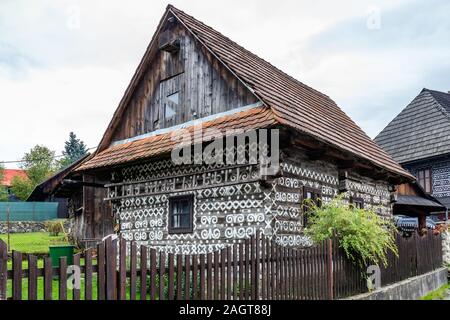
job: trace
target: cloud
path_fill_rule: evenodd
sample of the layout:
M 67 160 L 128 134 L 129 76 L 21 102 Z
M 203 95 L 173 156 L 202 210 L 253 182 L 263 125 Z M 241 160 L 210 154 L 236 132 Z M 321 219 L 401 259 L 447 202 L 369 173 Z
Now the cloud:
M 365 130 L 373 137 L 380 130 L 425 87 L 448 91 L 449 51 L 450 45 L 447 39 L 450 28 L 446 14 L 450 8 L 446 1 L 376 1 L 381 13 L 381 29 L 367 30 L 368 11 L 374 2 L 357 0 L 339 1 L 252 0 L 238 1 L 174 0 L 174 5 L 196 17 L 301 81 L 329 95 Z M 0 130 L 0 160 L 16 160 L 37 143 L 47 145 L 59 153 L 69 132 L 73 131 L 91 147 L 98 143 L 132 76 L 148 44 L 167 5 L 166 1 L 137 0 L 124 6 L 123 1 L 103 0 L 44 0 L 33 2 L 21 0 L 3 0 L 0 11 L 0 110 L 3 115 Z

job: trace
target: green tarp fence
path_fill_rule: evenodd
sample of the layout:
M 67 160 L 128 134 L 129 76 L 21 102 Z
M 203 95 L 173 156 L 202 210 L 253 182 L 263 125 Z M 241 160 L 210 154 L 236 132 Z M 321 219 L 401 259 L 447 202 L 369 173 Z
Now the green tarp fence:
M 0 202 L 0 221 L 7 221 L 8 211 L 9 207 L 9 217 L 10 221 L 46 221 L 50 220 L 57 219 L 58 203 L 52 202 Z

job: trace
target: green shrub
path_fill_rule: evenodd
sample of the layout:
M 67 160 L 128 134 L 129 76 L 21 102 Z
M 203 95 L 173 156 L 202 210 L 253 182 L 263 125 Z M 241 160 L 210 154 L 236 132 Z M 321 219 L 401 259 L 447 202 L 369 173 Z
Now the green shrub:
M 62 222 L 60 221 L 51 221 L 47 222 L 47 230 L 50 234 L 52 236 L 59 236 L 59 233 L 63 233 L 64 232 L 64 228 Z
M 398 256 L 398 252 L 395 241 L 395 234 L 396 230 L 393 222 L 382 218 L 374 212 L 370 210 L 357 208 L 349 205 L 343 201 L 342 197 L 338 197 L 329 203 L 323 204 L 319 207 L 310 201 L 306 203 L 312 214 L 309 220 L 310 225 L 306 228 L 305 232 L 316 242 L 320 242 L 333 237 L 337 237 L 341 248 L 343 248 L 348 258 L 362 266 L 366 266 L 370 264 L 380 264 L 387 265 L 386 255 L 389 250 Z

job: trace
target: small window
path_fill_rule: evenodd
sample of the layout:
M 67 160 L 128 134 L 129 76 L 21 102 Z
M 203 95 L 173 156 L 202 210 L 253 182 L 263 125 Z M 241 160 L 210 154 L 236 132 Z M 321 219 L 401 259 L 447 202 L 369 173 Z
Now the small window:
M 418 176 L 417 174 L 418 181 L 419 183 L 426 193 L 432 193 L 432 182 L 431 169 L 424 169 L 418 171 Z
M 192 233 L 193 231 L 193 195 L 188 196 L 174 197 L 169 199 L 169 234 Z
M 309 199 L 313 201 L 316 205 L 320 207 L 321 203 L 321 199 L 322 193 L 321 195 L 321 190 L 307 187 L 305 187 L 303 197 L 304 201 Z M 303 204 L 303 226 L 307 226 L 309 221 L 308 221 L 311 215 L 311 211 L 307 204 L 305 204 L 307 203 Z
M 359 209 L 364 209 L 364 200 L 361 198 L 357 198 L 351 197 L 350 200 L 351 205 L 356 208 Z

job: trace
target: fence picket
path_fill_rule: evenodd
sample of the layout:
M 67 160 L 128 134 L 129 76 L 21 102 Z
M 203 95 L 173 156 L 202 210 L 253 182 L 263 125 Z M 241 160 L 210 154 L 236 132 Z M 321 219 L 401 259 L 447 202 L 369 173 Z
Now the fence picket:
M 203 254 L 201 255 L 200 256 L 200 300 L 204 300 L 206 295 L 205 294 L 205 289 L 206 291 L 205 284 L 205 255 Z
M 193 300 L 197 300 L 199 299 L 198 292 L 199 283 L 198 264 L 198 257 L 197 255 L 193 255 L 192 258 L 192 298 Z
M 97 294 L 98 300 L 105 300 L 106 298 L 106 276 L 105 255 L 105 242 L 104 242 L 97 244 L 97 262 L 98 274 L 97 279 L 98 277 L 97 286 Z
M 84 270 L 85 286 L 84 299 L 92 300 L 92 272 L 97 272 L 97 287 L 98 299 L 126 299 L 126 287 L 129 277 L 131 301 L 137 299 L 137 277 L 140 277 L 141 300 L 146 300 L 148 285 L 151 299 L 204 300 L 238 300 L 259 299 L 298 300 L 338 299 L 368 291 L 363 276 L 365 267 L 354 264 L 347 258 L 344 250 L 340 248 L 336 238 L 307 248 L 292 248 L 284 247 L 262 236 L 259 230 L 254 236 L 222 250 L 200 255 L 177 255 L 160 252 L 159 261 L 155 249 L 150 249 L 150 264 L 147 255 L 147 247 L 140 245 L 140 271 L 137 270 L 138 249 L 135 243 L 130 243 L 129 274 L 127 270 L 127 244 L 124 239 L 114 241 L 108 238 L 97 246 L 97 265 L 94 269 L 92 250 L 87 250 L 82 254 L 85 258 Z M 22 264 L 23 254 L 14 250 L 12 254 L 12 270 L 7 270 L 7 249 L 5 243 L 0 241 L 0 299 L 6 299 L 7 287 L 6 279 L 12 277 L 12 299 L 19 300 L 23 298 L 22 281 L 28 281 L 28 290 L 25 296 L 30 300 L 36 300 L 38 296 L 38 277 L 44 276 L 43 296 L 47 300 L 52 299 L 53 275 L 58 275 L 58 292 L 59 300 L 65 300 L 71 297 L 67 293 L 67 257 L 59 258 L 59 266 L 53 269 L 50 257 L 44 258 L 44 269 L 38 269 L 36 256 L 28 255 L 28 268 L 23 271 Z M 389 252 L 387 256 L 388 268 L 380 266 L 383 286 L 431 271 L 441 266 L 442 238 L 431 234 L 407 238 L 397 235 L 395 239 L 398 247 L 399 257 Z M 73 288 L 73 300 L 80 299 L 80 288 Z M 74 265 L 80 266 L 81 254 L 73 255 Z M 156 292 L 159 277 L 159 296 Z
M 59 300 L 67 300 L 67 257 L 64 256 L 59 258 L 59 286 Z
M 166 270 L 165 264 L 166 256 L 164 252 L 161 252 L 160 254 L 159 267 L 159 300 L 165 300 L 165 268 Z
M 150 252 L 150 300 L 156 300 L 156 287 L 157 267 L 157 254 L 156 249 L 151 249 Z
M 106 300 L 116 300 L 116 266 L 117 262 L 116 261 L 115 248 L 116 242 L 113 243 L 111 237 L 107 237 L 105 244 L 105 251 L 106 281 Z
M 13 255 L 12 253 L 13 259 L 12 263 L 13 273 L 12 283 L 13 289 L 13 300 L 22 300 L 22 253 L 15 251 L 13 251 Z
M 118 285 L 118 289 L 117 296 L 118 300 L 125 300 L 126 298 L 126 285 L 127 271 L 126 262 L 127 254 L 126 245 L 126 241 L 122 236 L 119 240 L 119 264 Z
M 93 271 L 92 258 L 92 249 L 87 249 L 85 252 L 85 288 L 84 292 L 85 296 L 85 300 L 92 300 L 92 275 Z
M 189 299 L 190 301 L 190 290 L 191 284 L 190 286 L 191 272 L 191 265 L 190 260 L 191 262 L 191 256 L 187 255 L 185 257 L 185 278 L 184 295 L 184 299 L 188 301 Z
M 50 257 L 45 257 L 44 260 L 44 300 L 52 300 L 52 288 L 53 272 L 52 261 Z
M 38 272 L 37 257 L 33 255 L 29 254 L 31 255 L 28 255 L 28 272 L 29 270 L 28 279 L 28 300 L 37 300 L 37 288 Z
M 182 256 L 178 254 L 177 259 L 177 300 L 182 300 L 183 295 L 182 290 L 183 268 Z
M 73 289 L 73 300 L 80 300 L 80 287 L 78 286 L 74 286 Z M 73 265 L 79 268 L 80 266 L 80 262 L 81 254 L 75 254 L 73 257 Z M 80 282 L 77 284 L 80 285 Z
M 140 300 L 144 302 L 147 298 L 147 269 L 148 251 L 146 246 L 141 246 L 140 249 L 141 252 L 140 257 Z
M 137 293 L 137 246 L 135 242 L 133 240 L 130 245 L 130 300 L 134 301 L 135 299 L 136 301 Z
M 6 243 L 0 239 L 0 300 L 6 300 L 7 298 L 7 275 L 8 269 L 7 265 L 8 259 L 8 248 Z

